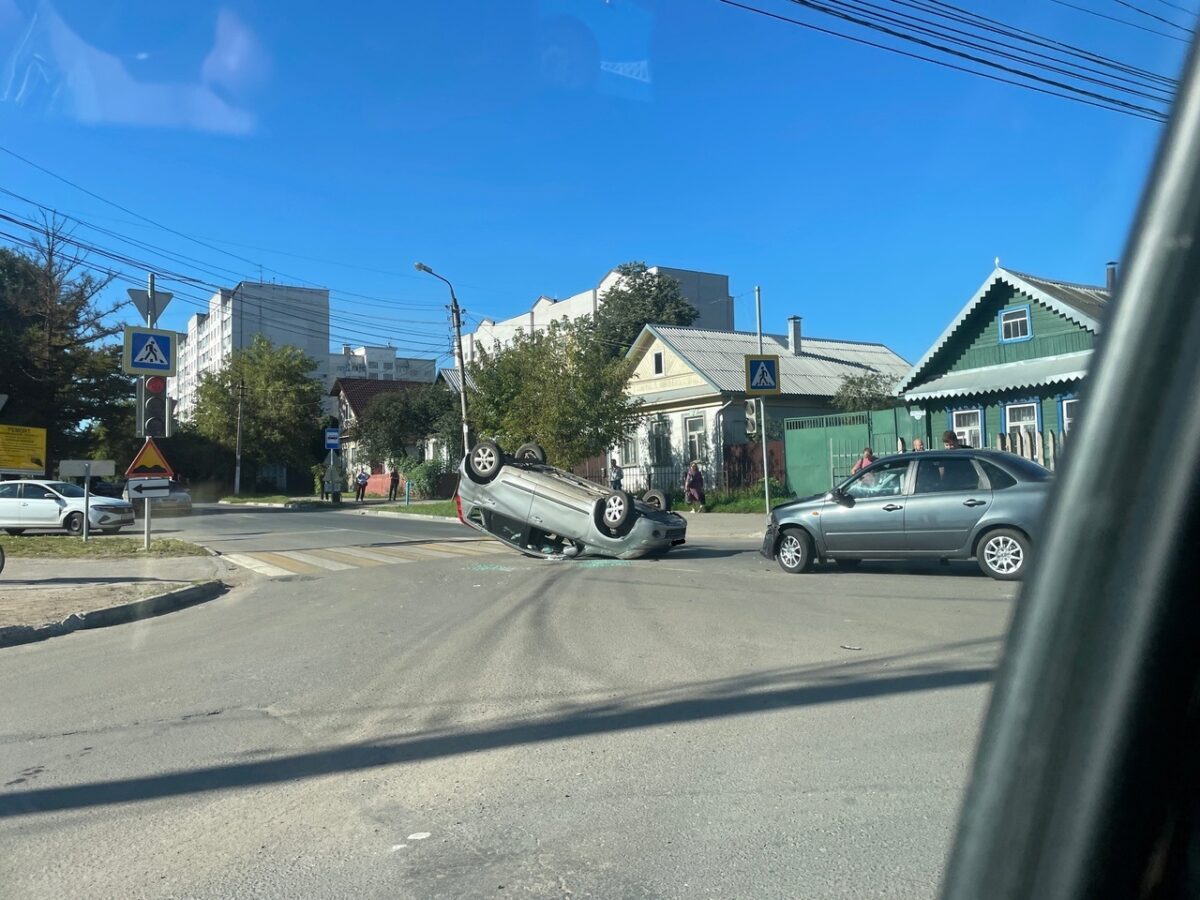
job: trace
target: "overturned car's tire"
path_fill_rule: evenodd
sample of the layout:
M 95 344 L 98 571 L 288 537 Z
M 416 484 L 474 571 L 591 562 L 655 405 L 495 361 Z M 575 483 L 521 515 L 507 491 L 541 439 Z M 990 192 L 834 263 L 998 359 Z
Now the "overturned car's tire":
M 471 448 L 466 461 L 466 471 L 469 478 L 476 483 L 483 484 L 488 483 L 496 477 L 503 465 L 503 451 L 497 443 L 492 441 L 482 441 Z
M 528 442 L 520 446 L 515 453 L 515 458 L 519 460 L 534 462 L 542 464 L 546 463 L 547 457 L 545 450 L 541 445 L 533 442 Z
M 669 511 L 670 507 L 670 501 L 668 496 L 662 491 L 658 489 L 648 489 L 642 496 L 642 501 L 648 505 L 660 510 Z
M 594 509 L 594 521 L 601 533 L 619 537 L 627 534 L 632 526 L 635 515 L 632 498 L 626 491 L 618 489 L 610 491 L 606 496 L 597 500 Z

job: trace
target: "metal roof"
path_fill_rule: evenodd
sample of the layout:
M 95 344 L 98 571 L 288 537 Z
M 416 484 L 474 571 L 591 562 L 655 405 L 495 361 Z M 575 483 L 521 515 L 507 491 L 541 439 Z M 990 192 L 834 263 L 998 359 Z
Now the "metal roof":
M 352 414 L 357 417 L 361 416 L 370 401 L 380 394 L 397 393 L 423 386 L 427 383 L 418 382 L 349 377 L 340 377 L 335 380 L 328 396 L 338 396 L 344 394 Z
M 1093 320 L 1098 320 L 1102 317 L 1111 298 L 1109 291 L 1106 287 L 1071 283 L 1046 279 L 1024 273 L 1008 270 L 1023 281 Z
M 1091 332 L 1098 333 L 1101 328 L 1101 321 L 1109 299 L 1109 292 L 1103 287 L 1074 284 L 1036 277 L 997 266 L 985 282 L 956 316 L 925 354 L 905 375 L 899 384 L 899 390 L 909 396 L 906 389 L 916 381 L 924 369 L 957 331 L 997 284 L 1004 283 L 1029 296 Z
M 898 379 L 908 370 L 908 363 L 884 344 L 802 337 L 801 354 L 795 355 L 789 350 L 786 336 L 763 334 L 763 353 L 779 355 L 782 394 L 833 396 L 846 376 L 876 371 Z M 759 353 L 757 333 L 698 329 L 687 327 L 648 325 L 629 353 L 643 352 L 649 343 L 648 334 L 656 336 L 720 393 L 745 391 L 745 355 Z
M 1081 380 L 1086 374 L 1092 350 L 952 372 L 921 384 L 917 389 L 905 393 L 905 399 L 911 401 L 983 394 Z
M 460 373 L 457 368 L 443 368 L 439 370 L 439 375 L 453 392 L 458 393 L 461 389 L 461 382 Z M 474 389 L 475 385 L 473 379 L 468 370 L 468 386 Z

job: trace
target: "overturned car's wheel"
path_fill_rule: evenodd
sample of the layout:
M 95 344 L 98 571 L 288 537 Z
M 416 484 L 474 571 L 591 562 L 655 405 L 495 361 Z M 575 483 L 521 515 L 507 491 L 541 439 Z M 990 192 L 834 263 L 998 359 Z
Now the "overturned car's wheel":
M 609 492 L 606 496 L 597 500 L 594 509 L 594 517 L 597 528 L 603 533 L 621 537 L 628 532 L 633 523 L 634 513 L 632 497 L 623 490 L 618 489 Z
M 493 480 L 499 472 L 503 464 L 503 452 L 499 445 L 492 441 L 482 441 L 471 448 L 467 458 L 466 471 L 471 480 L 480 484 L 485 484 Z
M 666 511 L 670 509 L 670 502 L 668 496 L 662 491 L 658 489 L 648 489 L 642 496 L 642 501 L 647 504 L 657 509 Z
M 521 445 L 517 450 L 515 454 L 516 459 L 524 461 L 529 461 L 543 464 L 547 461 L 547 456 L 543 447 L 536 443 L 530 442 Z

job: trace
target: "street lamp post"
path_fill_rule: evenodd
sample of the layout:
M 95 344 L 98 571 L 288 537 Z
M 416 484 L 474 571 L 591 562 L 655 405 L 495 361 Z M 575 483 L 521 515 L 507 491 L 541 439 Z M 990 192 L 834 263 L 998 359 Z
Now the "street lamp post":
M 465 361 L 462 344 L 461 312 L 452 283 L 447 279 L 436 272 L 430 267 L 421 262 L 417 262 L 414 267 L 419 271 L 429 274 L 445 283 L 448 287 L 450 292 L 452 321 L 455 334 L 455 350 L 456 364 L 459 376 L 459 387 L 463 444 L 463 454 L 467 453 L 470 447 L 467 414 Z

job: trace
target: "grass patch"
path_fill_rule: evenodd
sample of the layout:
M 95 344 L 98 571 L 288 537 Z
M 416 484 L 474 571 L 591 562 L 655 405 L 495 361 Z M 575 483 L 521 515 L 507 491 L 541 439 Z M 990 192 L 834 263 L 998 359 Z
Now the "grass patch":
M 453 499 L 427 502 L 417 502 L 407 506 L 400 504 L 377 507 L 382 511 L 407 513 L 427 516 L 457 518 L 457 509 Z
M 708 495 L 705 507 L 706 512 L 735 513 L 756 513 L 766 515 L 766 510 L 763 495 L 751 496 L 730 496 Z M 772 494 L 770 505 L 774 506 L 795 498 L 790 496 L 784 496 L 778 497 Z M 688 507 L 684 503 L 677 508 L 685 511 Z
M 64 535 L 26 535 L 16 536 L 0 535 L 0 544 L 9 558 L 49 558 L 60 559 L 113 558 L 147 556 L 171 557 L 207 555 L 207 551 L 198 545 L 175 539 L 152 539 L 150 551 L 142 550 L 144 543 L 142 538 L 111 536 L 93 537 L 86 544 L 81 538 Z

